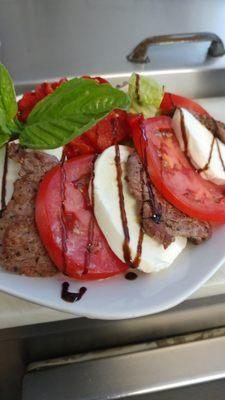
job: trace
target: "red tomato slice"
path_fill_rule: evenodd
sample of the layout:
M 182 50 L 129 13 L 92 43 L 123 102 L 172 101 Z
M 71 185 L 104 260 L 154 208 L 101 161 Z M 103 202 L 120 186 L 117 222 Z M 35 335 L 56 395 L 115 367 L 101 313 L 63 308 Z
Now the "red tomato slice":
M 92 77 L 88 75 L 83 75 L 82 77 L 85 79 L 89 79 L 94 80 L 99 83 L 101 84 L 106 83 L 110 83 L 105 79 L 103 78 L 98 76 L 96 77 Z
M 37 85 L 33 91 L 24 93 L 22 98 L 18 101 L 18 111 L 17 115 L 18 119 L 22 122 L 26 122 L 27 119 L 30 113 L 36 104 L 45 97 L 50 94 L 54 92 L 54 90 L 67 81 L 67 79 L 66 78 L 62 78 L 58 81 L 54 82 L 44 82 L 40 84 Z M 83 76 L 84 79 L 91 79 L 101 84 L 105 83 L 109 83 L 106 79 L 99 77 L 97 77 Z
M 187 109 L 190 111 L 200 114 L 204 115 L 204 114 L 208 115 L 207 111 L 202 107 L 194 101 L 182 96 L 166 92 L 165 91 L 163 99 L 160 106 L 161 112 L 165 114 L 169 114 L 173 112 L 176 108 L 180 108 L 182 107 Z
M 50 171 L 41 182 L 36 202 L 36 222 L 41 239 L 48 252 L 49 255 L 59 270 L 74 278 L 79 279 L 92 280 L 106 278 L 118 274 L 127 269 L 127 265 L 120 261 L 110 248 L 94 217 L 88 198 L 88 185 L 93 168 L 94 156 L 82 156 L 65 162 L 64 167 L 57 166 Z
M 110 146 L 121 142 L 130 138 L 130 129 L 128 121 L 126 112 L 118 109 L 111 112 L 108 116 L 103 119 L 93 127 L 71 142 L 65 146 L 65 153 L 69 159 L 78 155 L 100 153 Z
M 66 82 L 68 80 L 65 78 L 63 78 L 56 82 L 44 82 L 36 86 L 34 91 L 24 93 L 22 98 L 18 101 L 18 111 L 17 115 L 18 119 L 22 122 L 26 122 L 27 119 L 30 113 L 36 104 L 45 97 L 53 92 L 58 87 L 62 84 Z
M 188 215 L 199 219 L 211 221 L 225 222 L 225 188 L 223 188 L 203 179 L 199 174 L 191 165 L 180 148 L 172 127 L 170 118 L 166 116 L 157 117 L 144 120 L 142 116 L 130 118 L 130 123 L 135 146 L 140 156 L 146 165 L 151 179 L 154 184 L 163 196 L 176 207 Z

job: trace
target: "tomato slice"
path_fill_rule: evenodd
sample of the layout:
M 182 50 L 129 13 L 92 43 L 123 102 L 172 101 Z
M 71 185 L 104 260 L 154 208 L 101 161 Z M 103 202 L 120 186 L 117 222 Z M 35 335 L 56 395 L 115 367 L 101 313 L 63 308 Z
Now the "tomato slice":
M 93 127 L 83 134 L 69 143 L 69 144 L 65 146 L 65 153 L 68 158 L 76 157 L 77 155 L 101 153 L 103 151 L 114 144 L 121 143 L 121 142 L 130 138 L 130 129 L 128 121 L 126 112 L 118 109 L 113 111 L 106 117 L 99 122 Z
M 81 76 L 85 79 L 89 79 L 94 80 L 99 83 L 101 84 L 108 83 L 109 83 L 108 80 L 107 80 L 103 78 L 98 76 L 94 77 L 87 75 L 85 75 Z
M 24 93 L 22 98 L 18 101 L 18 111 L 17 115 L 18 119 L 22 122 L 26 122 L 27 119 L 30 113 L 37 103 L 45 97 L 50 94 L 54 92 L 54 90 L 67 81 L 67 78 L 63 78 L 58 81 L 54 82 L 44 82 L 36 86 L 34 91 Z
M 22 122 L 26 122 L 27 119 L 30 113 L 34 107 L 37 103 L 48 95 L 54 92 L 59 86 L 67 81 L 67 79 L 66 78 L 62 78 L 58 81 L 54 82 L 44 82 L 40 84 L 37 85 L 33 91 L 24 93 L 22 98 L 18 101 L 18 111 L 17 115 L 18 119 Z M 87 75 L 82 77 L 85 79 L 89 79 L 94 80 L 100 84 L 106 83 L 110 83 L 105 79 L 100 77 L 91 77 Z
M 59 270 L 74 278 L 79 279 L 92 280 L 106 278 L 118 274 L 127 269 L 127 265 L 120 261 L 110 248 L 94 217 L 88 197 L 88 185 L 93 168 L 94 156 L 82 156 L 65 162 L 63 168 L 59 165 L 52 169 L 44 178 L 40 185 L 36 202 L 36 222 L 39 233 L 43 243 L 47 250 L 49 255 Z
M 135 146 L 140 156 L 146 165 L 151 179 L 154 184 L 163 196 L 176 207 L 188 215 L 199 219 L 211 221 L 225 222 L 225 188 L 216 185 L 203 179 L 195 169 L 194 169 L 181 150 L 179 144 L 173 131 L 170 118 L 166 116 L 157 117 L 144 120 L 142 116 L 130 118 L 130 123 L 132 130 L 132 134 Z
M 171 114 L 177 108 L 185 108 L 189 110 L 190 111 L 197 113 L 201 115 L 208 115 L 207 111 L 197 103 L 194 101 L 185 97 L 174 94 L 165 91 L 163 99 L 160 106 L 160 109 L 163 114 Z

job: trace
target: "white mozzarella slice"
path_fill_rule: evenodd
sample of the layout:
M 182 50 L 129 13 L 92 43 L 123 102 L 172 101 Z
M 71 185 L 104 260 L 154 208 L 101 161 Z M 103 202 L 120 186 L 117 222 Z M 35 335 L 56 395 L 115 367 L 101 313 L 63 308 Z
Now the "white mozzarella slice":
M 55 149 L 41 150 L 39 151 L 43 151 L 43 152 L 48 154 L 54 156 L 60 160 L 62 156 L 63 148 L 64 147 L 59 147 Z
M 5 189 L 5 199 L 7 205 L 12 196 L 14 188 L 14 183 L 17 178 L 18 180 L 19 165 L 17 162 L 8 158 L 7 168 L 7 172 L 5 175 L 6 182 Z M 5 161 L 6 147 L 4 146 L 0 148 L 0 186 L 2 190 L 3 175 L 4 173 L 4 165 Z M 1 205 L 0 209 L 2 209 L 2 196 L 0 196 L 0 201 Z
M 193 165 L 200 173 L 203 178 L 219 185 L 225 185 L 225 171 L 224 167 L 225 163 L 225 144 L 218 139 L 214 139 L 213 134 L 196 118 L 188 111 L 184 107 L 175 111 L 172 121 L 172 125 L 182 150 L 183 151 L 185 150 L 184 135 L 186 136 L 187 149 L 187 153 Z M 184 127 L 182 132 L 182 114 L 183 116 L 183 125 Z
M 117 177 L 117 172 L 115 162 L 115 146 L 112 146 L 103 152 L 98 158 L 95 163 L 95 171 L 93 184 L 89 187 L 94 189 L 94 213 L 98 223 L 108 242 L 114 253 L 123 261 L 125 261 L 123 252 L 124 234 L 120 211 Z M 142 247 L 141 260 L 139 265 L 139 269 L 145 272 L 155 272 L 170 266 L 186 245 L 187 239 L 179 237 L 166 249 L 160 244 L 149 236 L 144 234 Z M 122 171 L 122 183 L 125 207 L 126 214 L 130 236 L 130 247 L 132 259 L 136 257 L 140 226 L 138 218 L 137 205 L 135 198 L 130 194 L 128 185 L 125 179 L 126 173 L 126 162 L 132 150 L 126 146 L 119 146 Z

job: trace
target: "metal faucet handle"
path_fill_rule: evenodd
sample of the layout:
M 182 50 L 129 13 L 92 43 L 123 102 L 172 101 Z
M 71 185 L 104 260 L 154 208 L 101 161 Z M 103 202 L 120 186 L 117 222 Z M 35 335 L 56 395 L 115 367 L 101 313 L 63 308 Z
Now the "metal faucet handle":
M 175 34 L 154 36 L 147 38 L 142 41 L 135 47 L 131 53 L 126 56 L 127 60 L 134 63 L 146 63 L 150 62 L 150 58 L 147 55 L 147 51 L 150 46 L 157 45 L 180 43 L 205 42 L 209 41 L 211 42 L 210 46 L 208 50 L 208 56 L 213 57 L 223 56 L 225 54 L 225 50 L 223 42 L 220 37 L 213 33 L 207 32 L 199 32 L 197 33 L 189 33 Z

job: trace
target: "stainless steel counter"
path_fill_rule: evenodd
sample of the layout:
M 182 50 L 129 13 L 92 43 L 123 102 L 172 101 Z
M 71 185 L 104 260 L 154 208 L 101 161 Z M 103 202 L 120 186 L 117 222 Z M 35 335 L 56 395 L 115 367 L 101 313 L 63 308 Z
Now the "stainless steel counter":
M 39 0 L 0 0 L 0 40 L 2 44 L 0 55 L 0 59 L 9 69 L 17 82 L 40 80 L 61 76 L 76 75 L 87 73 L 113 73 L 133 71 L 133 65 L 126 60 L 126 56 L 139 41 L 149 36 L 170 33 L 212 31 L 225 40 L 224 18 L 225 12 L 225 2 L 221 0 L 193 0 L 187 1 L 169 0 Z M 205 54 L 208 47 L 207 43 L 199 44 L 182 44 L 165 47 L 154 47 L 151 51 L 151 64 L 135 66 L 139 71 L 182 67 L 189 68 L 202 65 L 205 60 Z M 209 60 L 205 63 L 207 67 L 218 64 L 218 60 Z

